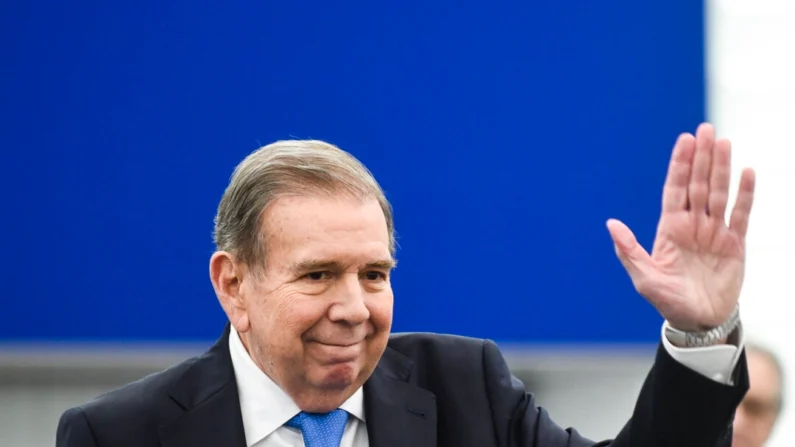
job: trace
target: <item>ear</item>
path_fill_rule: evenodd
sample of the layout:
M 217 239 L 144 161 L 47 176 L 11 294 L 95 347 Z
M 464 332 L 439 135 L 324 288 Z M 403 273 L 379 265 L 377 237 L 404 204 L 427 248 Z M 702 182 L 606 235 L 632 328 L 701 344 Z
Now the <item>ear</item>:
M 238 262 L 232 254 L 224 251 L 218 251 L 213 254 L 210 260 L 210 277 L 217 297 L 230 322 L 240 334 L 249 330 L 250 325 L 242 280 L 245 273 L 245 266 Z

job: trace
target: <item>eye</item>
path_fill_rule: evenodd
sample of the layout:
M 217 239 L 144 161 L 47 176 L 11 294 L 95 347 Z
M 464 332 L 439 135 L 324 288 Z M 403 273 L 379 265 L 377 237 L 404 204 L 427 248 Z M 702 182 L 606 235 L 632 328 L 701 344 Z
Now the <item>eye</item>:
M 379 281 L 387 279 L 387 277 L 386 273 L 379 271 L 368 271 L 364 273 L 364 278 L 369 281 Z
M 776 407 L 774 403 L 772 402 L 748 398 L 742 402 L 741 407 L 745 409 L 746 412 L 752 416 L 757 417 L 761 417 L 767 414 L 775 411 Z
M 318 271 L 314 272 L 311 272 L 303 276 L 306 278 L 311 281 L 313 281 L 317 282 L 329 279 L 331 275 L 331 273 L 327 271 Z

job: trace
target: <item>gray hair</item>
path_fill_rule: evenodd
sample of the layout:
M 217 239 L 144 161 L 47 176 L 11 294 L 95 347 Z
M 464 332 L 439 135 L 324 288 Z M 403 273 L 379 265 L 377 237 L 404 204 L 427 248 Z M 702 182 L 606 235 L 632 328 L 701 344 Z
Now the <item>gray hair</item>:
M 278 198 L 292 195 L 345 194 L 358 199 L 377 199 L 385 216 L 389 239 L 389 248 L 394 257 L 395 249 L 395 234 L 392 208 L 381 188 L 369 170 L 351 154 L 331 144 L 316 140 L 284 140 L 263 146 L 246 157 L 235 169 L 220 202 L 214 222 L 214 239 L 217 250 L 230 252 L 247 264 L 259 267 L 264 266 L 265 246 L 267 235 L 263 234 L 261 218 L 266 208 Z

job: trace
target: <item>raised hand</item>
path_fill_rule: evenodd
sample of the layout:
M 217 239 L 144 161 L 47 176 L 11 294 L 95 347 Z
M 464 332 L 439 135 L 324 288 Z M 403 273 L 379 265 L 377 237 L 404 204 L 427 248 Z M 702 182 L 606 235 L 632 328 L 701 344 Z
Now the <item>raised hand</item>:
M 686 331 L 700 331 L 718 326 L 729 318 L 738 302 L 744 277 L 745 265 L 745 240 L 754 196 L 755 176 L 753 169 L 744 169 L 741 175 L 738 195 L 727 227 L 725 218 L 730 181 L 731 143 L 727 140 L 715 140 L 715 129 L 709 124 L 701 124 L 695 135 L 684 134 L 679 137 L 674 148 L 663 192 L 662 211 L 652 252 L 648 253 L 637 241 L 631 230 L 619 220 L 610 219 L 607 224 L 619 258 L 629 274 L 637 291 L 651 303 L 673 327 Z

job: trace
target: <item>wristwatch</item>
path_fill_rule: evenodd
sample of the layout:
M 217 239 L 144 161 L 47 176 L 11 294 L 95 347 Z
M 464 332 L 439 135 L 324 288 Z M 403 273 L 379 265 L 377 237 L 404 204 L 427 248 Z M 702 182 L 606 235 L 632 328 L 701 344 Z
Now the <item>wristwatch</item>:
M 675 345 L 686 347 L 703 347 L 717 345 L 720 341 L 728 338 L 740 324 L 739 304 L 728 319 L 718 327 L 706 331 L 696 332 L 687 332 L 676 329 L 667 324 L 665 331 L 667 338 Z

